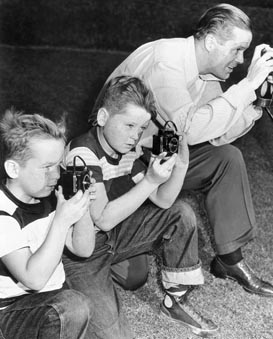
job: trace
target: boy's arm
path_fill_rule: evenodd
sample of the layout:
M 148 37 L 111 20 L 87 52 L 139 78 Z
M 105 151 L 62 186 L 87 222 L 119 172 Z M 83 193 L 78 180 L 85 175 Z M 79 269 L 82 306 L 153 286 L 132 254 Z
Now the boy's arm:
M 150 199 L 153 203 L 162 208 L 169 208 L 174 202 L 178 196 L 181 191 L 189 164 L 189 151 L 187 143 L 187 137 L 185 133 L 179 140 L 179 149 L 178 154 L 175 154 L 167 161 L 171 163 L 169 165 L 172 170 L 171 174 L 168 180 L 160 185 L 155 191 L 151 194 Z
M 162 154 L 151 161 L 146 173 L 139 173 L 143 177 L 128 192 L 113 200 L 109 201 L 105 189 L 104 183 L 96 183 L 96 199 L 91 207 L 91 216 L 96 226 L 105 231 L 108 231 L 117 225 L 137 210 L 159 185 L 168 180 L 171 174 L 171 167 L 168 163 L 160 164 L 163 157 Z
M 66 245 L 69 250 L 76 255 L 82 257 L 89 257 L 93 252 L 95 245 L 95 230 L 94 225 L 89 212 L 87 212 L 83 217 L 68 230 L 66 241 Z
M 66 245 L 69 250 L 76 255 L 82 257 L 89 257 L 93 252 L 95 245 L 95 230 L 93 221 L 91 217 L 90 208 L 94 202 L 96 198 L 96 189 L 95 185 L 96 181 L 92 176 L 92 171 L 90 171 L 91 183 L 88 189 L 90 202 L 90 205 L 88 210 L 83 217 L 70 228 L 67 235 L 66 241 Z
M 69 227 L 76 222 L 86 213 L 89 203 L 88 191 L 84 196 L 80 191 L 74 197 L 67 201 L 64 198 L 60 190 L 57 197 L 58 201 L 56 211 L 48 232 L 44 241 L 38 249 L 33 254 L 28 247 L 26 247 L 15 250 L 1 257 L 1 260 L 13 276 L 17 280 L 32 290 L 39 290 L 44 287 L 56 268 L 60 261 L 62 254 L 67 234 Z

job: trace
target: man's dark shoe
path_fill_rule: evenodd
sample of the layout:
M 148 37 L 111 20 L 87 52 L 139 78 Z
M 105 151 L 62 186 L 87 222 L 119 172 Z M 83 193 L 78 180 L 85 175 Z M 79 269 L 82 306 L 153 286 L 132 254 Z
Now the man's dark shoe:
M 244 260 L 242 260 L 238 263 L 234 265 L 228 265 L 224 263 L 220 258 L 216 256 L 211 263 L 210 272 L 216 277 L 224 279 L 228 278 L 237 281 L 247 292 L 267 297 L 273 297 L 273 286 L 269 283 L 264 281 L 256 276 L 253 270 L 248 266 Z
M 174 296 L 168 294 L 165 298 L 161 305 L 161 313 L 166 316 L 170 318 L 174 321 L 178 322 L 187 327 L 195 334 L 204 338 L 215 336 L 218 332 L 218 326 L 214 324 L 211 320 L 206 319 L 200 315 L 188 304 L 186 304 L 185 299 Z

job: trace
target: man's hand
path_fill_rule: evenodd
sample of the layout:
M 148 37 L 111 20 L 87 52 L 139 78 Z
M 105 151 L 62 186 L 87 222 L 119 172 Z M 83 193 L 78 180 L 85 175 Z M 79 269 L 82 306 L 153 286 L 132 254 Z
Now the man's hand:
M 178 155 L 176 159 L 175 167 L 178 168 L 183 168 L 188 167 L 189 163 L 189 150 L 187 140 L 187 136 L 184 132 L 179 138 L 179 142 Z
M 265 44 L 261 44 L 256 47 L 253 56 L 251 63 L 249 67 L 247 76 L 246 77 L 254 89 L 255 90 L 262 84 L 271 72 L 273 72 L 273 50 L 270 46 Z M 261 56 L 263 48 L 267 51 Z

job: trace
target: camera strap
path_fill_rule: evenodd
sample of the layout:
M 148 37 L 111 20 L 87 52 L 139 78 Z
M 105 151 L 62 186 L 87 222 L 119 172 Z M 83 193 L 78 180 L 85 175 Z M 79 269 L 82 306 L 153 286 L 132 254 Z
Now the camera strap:
M 167 121 L 165 121 L 161 116 L 160 117 L 158 113 L 155 118 L 154 116 L 152 119 L 152 121 L 156 126 L 157 127 L 161 130 L 164 129 L 164 125 L 165 126 Z M 162 123 L 158 120 L 160 119 L 162 122 Z

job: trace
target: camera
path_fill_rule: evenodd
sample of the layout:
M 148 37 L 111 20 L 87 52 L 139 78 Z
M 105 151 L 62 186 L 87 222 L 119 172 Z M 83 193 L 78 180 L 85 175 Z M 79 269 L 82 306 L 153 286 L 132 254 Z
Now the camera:
M 66 199 L 70 198 L 74 195 L 80 190 L 84 191 L 88 190 L 91 184 L 91 177 L 90 172 L 84 160 L 79 156 L 75 156 L 73 159 L 73 166 L 67 166 L 65 170 L 63 170 L 60 176 L 60 185 L 62 186 L 63 190 L 63 194 Z M 80 159 L 83 164 L 82 166 L 76 166 L 76 162 L 77 158 Z
M 267 78 L 262 84 L 259 88 L 256 89 L 257 100 L 256 100 L 254 104 L 261 107 L 268 107 L 272 106 L 273 100 L 273 72 L 270 72 Z M 261 52 L 261 56 L 263 56 L 266 52 L 267 50 L 264 48 Z
M 179 143 L 179 136 L 175 133 L 177 133 L 177 128 L 174 122 L 170 121 L 166 121 L 166 122 L 162 129 L 159 129 L 158 134 L 159 135 L 153 135 L 153 140 L 152 153 L 156 155 L 158 155 L 163 152 L 167 152 L 167 156 L 170 156 L 175 153 L 178 153 Z

